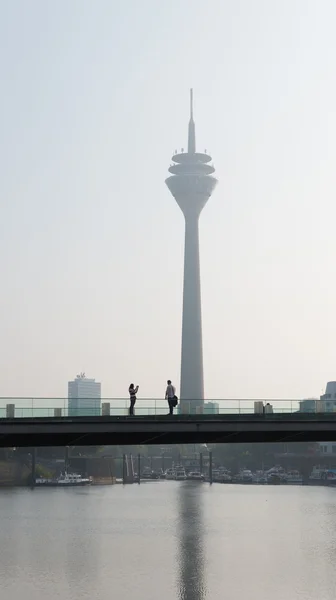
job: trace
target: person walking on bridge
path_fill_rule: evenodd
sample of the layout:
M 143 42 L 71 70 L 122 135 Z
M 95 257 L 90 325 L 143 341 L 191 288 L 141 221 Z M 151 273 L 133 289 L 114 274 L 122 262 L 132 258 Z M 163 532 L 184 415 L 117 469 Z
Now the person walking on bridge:
M 138 384 L 136 387 L 132 382 L 129 387 L 130 402 L 129 413 L 130 416 L 134 415 L 134 408 L 136 401 L 136 395 L 138 391 L 139 387 Z
M 167 399 L 169 407 L 169 415 L 173 415 L 173 410 L 177 405 L 178 400 L 176 394 L 176 390 L 174 386 L 172 384 L 171 380 L 168 380 L 167 383 L 166 393 L 165 398 Z

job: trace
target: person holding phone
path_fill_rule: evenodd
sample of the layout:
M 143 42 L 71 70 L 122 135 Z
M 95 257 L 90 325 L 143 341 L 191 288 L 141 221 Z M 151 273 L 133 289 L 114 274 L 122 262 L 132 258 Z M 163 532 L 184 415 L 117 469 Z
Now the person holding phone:
M 136 401 L 136 395 L 138 391 L 139 387 L 138 384 L 136 387 L 132 382 L 129 386 L 130 404 L 129 410 L 129 414 L 130 416 L 134 415 L 134 408 Z

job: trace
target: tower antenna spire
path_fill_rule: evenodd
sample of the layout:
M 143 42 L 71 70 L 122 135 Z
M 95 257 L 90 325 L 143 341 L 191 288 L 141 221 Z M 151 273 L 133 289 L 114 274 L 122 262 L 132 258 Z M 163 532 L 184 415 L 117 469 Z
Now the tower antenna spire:
M 192 121 L 193 117 L 193 90 L 191 87 L 190 92 L 190 118 Z
M 191 87 L 190 92 L 190 117 L 188 131 L 188 153 L 194 154 L 196 151 L 195 127 L 195 124 L 193 118 L 193 90 Z

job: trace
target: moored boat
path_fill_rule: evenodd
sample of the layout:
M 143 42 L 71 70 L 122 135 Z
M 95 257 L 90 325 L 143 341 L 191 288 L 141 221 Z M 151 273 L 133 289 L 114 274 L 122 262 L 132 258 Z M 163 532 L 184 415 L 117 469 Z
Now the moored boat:
M 251 470 L 247 469 L 243 469 L 238 475 L 237 479 L 236 477 L 236 481 L 237 483 L 241 483 L 248 484 L 253 483 L 253 475 Z
M 144 479 L 151 480 L 155 480 L 159 479 L 159 474 L 153 470 L 148 467 L 144 469 L 141 478 Z
M 165 473 L 165 479 L 168 480 L 175 480 L 175 470 L 171 468 L 169 469 L 167 469 Z
M 198 471 L 190 471 L 187 476 L 187 480 L 193 481 L 197 481 L 204 482 L 205 480 L 205 476 L 201 473 Z
M 61 487 L 85 486 L 92 484 L 92 478 L 88 477 L 83 477 L 79 474 L 75 473 L 69 473 L 66 471 L 58 477 L 54 478 L 46 478 L 40 477 L 36 478 L 35 485 L 38 486 Z
M 186 480 L 187 476 L 186 477 L 186 472 L 183 466 L 176 466 L 175 469 L 175 480 L 178 481 Z

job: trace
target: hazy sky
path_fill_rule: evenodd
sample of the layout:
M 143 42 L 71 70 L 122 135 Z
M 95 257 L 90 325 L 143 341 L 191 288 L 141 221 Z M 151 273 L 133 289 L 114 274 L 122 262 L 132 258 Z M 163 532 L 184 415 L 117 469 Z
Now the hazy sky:
M 1 129 L 1 193 L 0 396 L 66 396 L 67 382 L 81 370 L 101 381 L 103 396 L 125 396 L 130 380 L 140 384 L 140 396 L 161 396 L 168 376 L 179 386 L 180 365 L 184 220 L 164 183 L 173 150 L 186 146 L 189 87 L 194 86 L 197 147 L 212 154 L 219 183 L 200 220 L 205 388 L 208 398 L 303 397 L 320 393 L 328 379 L 336 379 L 336 37 L 336 4 L 334 0 L 125 0 L 4 0 L 0 3 Z

